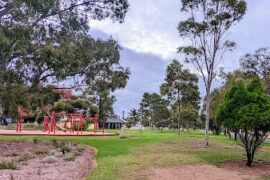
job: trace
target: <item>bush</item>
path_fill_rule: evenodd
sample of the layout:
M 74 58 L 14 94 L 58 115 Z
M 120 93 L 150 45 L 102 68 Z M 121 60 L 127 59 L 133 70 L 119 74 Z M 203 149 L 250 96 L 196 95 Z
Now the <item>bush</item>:
M 54 163 L 58 161 L 58 159 L 54 156 L 48 156 L 44 158 L 43 158 L 41 162 L 44 163 Z
M 33 143 L 36 144 L 37 144 L 38 140 L 37 138 L 33 138 Z
M 82 153 L 84 150 L 85 149 L 81 147 L 77 147 L 76 150 Z
M 29 160 L 34 158 L 34 157 L 31 153 L 27 153 L 25 154 L 18 159 L 17 162 L 20 162 Z
M 53 139 L 52 142 L 54 147 L 56 148 L 60 145 L 58 145 L 58 141 L 55 139 Z
M 218 122 L 232 131 L 237 133 L 240 138 L 242 143 L 245 148 L 247 159 L 247 166 L 251 166 L 255 155 L 256 151 L 268 136 L 270 131 L 270 98 L 267 94 L 266 91 L 261 82 L 259 78 L 255 78 L 249 83 L 239 82 L 234 86 L 227 92 L 223 103 L 219 110 L 217 117 Z
M 76 156 L 81 156 L 82 154 L 80 151 L 76 150 L 74 150 L 73 155 Z
M 44 149 L 39 149 L 41 150 L 37 150 L 33 153 L 37 155 L 47 154 L 48 152 L 48 151 Z
M 73 156 L 66 156 L 65 158 L 64 156 L 64 161 L 74 161 L 76 158 Z
M 50 156 L 54 156 L 57 152 L 57 150 L 53 149 L 49 151 L 48 154 Z
M 15 170 L 16 168 L 16 163 L 12 161 L 8 162 L 10 161 L 3 161 L 1 162 L 0 163 L 0 170 L 7 169 L 11 169 Z
M 63 156 L 64 155 L 60 152 L 57 152 L 53 155 L 58 158 L 62 158 Z

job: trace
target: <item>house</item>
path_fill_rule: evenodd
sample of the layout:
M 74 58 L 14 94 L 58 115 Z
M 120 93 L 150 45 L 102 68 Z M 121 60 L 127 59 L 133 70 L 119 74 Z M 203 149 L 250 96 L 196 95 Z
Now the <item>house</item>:
M 126 121 L 121 119 L 121 118 L 116 115 L 115 115 L 108 117 L 106 122 L 105 124 L 105 128 L 108 129 L 120 129 L 125 125 Z

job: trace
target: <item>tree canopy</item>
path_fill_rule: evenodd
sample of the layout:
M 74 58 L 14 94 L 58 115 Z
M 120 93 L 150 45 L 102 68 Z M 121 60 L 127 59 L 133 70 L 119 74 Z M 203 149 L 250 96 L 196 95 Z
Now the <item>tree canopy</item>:
M 220 123 L 227 127 L 231 129 L 236 129 L 239 136 L 246 150 L 248 160 L 246 165 L 251 166 L 255 153 L 257 149 L 266 138 L 268 137 L 270 129 L 270 97 L 266 93 L 265 89 L 259 79 L 256 78 L 249 83 L 239 82 L 234 86 L 226 94 L 224 102 L 220 108 L 217 118 Z
M 168 123 L 169 119 L 169 115 L 170 116 L 168 108 L 169 102 L 168 100 L 162 98 L 162 96 L 156 93 L 144 93 L 143 98 L 140 104 L 141 108 L 140 109 L 142 114 L 142 118 L 145 120 L 147 120 L 150 126 L 153 127 L 164 127 L 170 123 Z
M 263 81 L 266 87 L 269 95 L 270 93 L 270 52 L 269 48 L 261 48 L 257 50 L 256 49 L 255 53 L 249 53 L 242 57 L 240 61 L 241 67 L 241 69 L 250 75 L 254 75 L 260 77 Z
M 118 65 L 120 48 L 116 41 L 111 39 L 105 40 L 96 39 L 92 38 L 88 32 L 91 24 L 91 20 L 102 20 L 106 18 L 122 23 L 129 6 L 127 0 L 58 0 L 12 0 L 8 1 L 0 0 L 0 91 L 1 102 L 4 102 L 4 97 L 9 92 L 13 92 L 14 95 L 20 94 L 18 86 L 29 88 L 32 91 L 37 90 L 42 85 L 69 80 L 73 81 L 75 87 L 84 85 L 88 86 L 90 81 L 95 81 L 102 74 L 104 79 L 106 73 L 110 74 L 111 82 L 109 86 L 114 90 L 120 87 L 124 87 L 128 76 L 128 70 Z M 123 78 L 124 81 L 114 80 Z M 17 106 L 22 104 L 17 101 Z M 18 92 L 14 93 L 17 88 Z M 108 90 L 107 94 L 111 93 Z M 22 97 L 15 97 L 18 99 Z
M 199 100 L 200 100 L 198 84 L 198 79 L 196 75 L 192 73 L 187 69 L 184 69 L 182 65 L 176 60 L 173 60 L 168 66 L 166 70 L 165 82 L 161 85 L 160 90 L 161 94 L 166 97 L 170 102 L 171 107 L 171 112 L 173 119 L 178 125 L 178 130 L 180 130 L 180 125 L 187 128 L 187 124 L 191 124 L 196 118 L 196 114 L 194 117 L 194 112 L 198 111 L 199 107 Z

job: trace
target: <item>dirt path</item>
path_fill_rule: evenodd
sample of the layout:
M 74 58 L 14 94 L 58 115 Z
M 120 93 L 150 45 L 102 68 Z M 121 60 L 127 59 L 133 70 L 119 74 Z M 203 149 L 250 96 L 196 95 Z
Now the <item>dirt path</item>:
M 255 180 L 259 177 L 255 175 L 246 175 L 242 173 L 244 172 L 230 170 L 225 168 L 220 168 L 210 165 L 189 165 L 187 166 L 183 166 L 164 168 L 150 168 L 148 174 L 150 175 L 147 177 L 151 180 L 204 180 Z

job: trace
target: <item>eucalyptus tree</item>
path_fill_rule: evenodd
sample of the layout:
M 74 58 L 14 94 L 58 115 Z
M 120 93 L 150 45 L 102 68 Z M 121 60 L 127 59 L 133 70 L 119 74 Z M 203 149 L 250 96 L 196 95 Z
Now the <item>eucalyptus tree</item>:
M 169 103 L 168 100 L 162 98 L 162 96 L 156 93 L 144 93 L 143 98 L 140 104 L 141 108 L 141 111 L 143 118 L 150 119 L 150 123 L 149 123 L 152 128 L 157 127 L 163 127 L 169 125 L 169 111 L 168 107 Z
M 199 95 L 198 80 L 197 76 L 186 69 L 183 69 L 183 67 L 177 60 L 173 60 L 168 66 L 166 70 L 165 84 L 164 82 L 160 87 L 160 91 L 162 95 L 167 97 L 168 101 L 169 99 L 174 113 L 173 117 L 174 116 L 176 116 L 178 127 L 178 133 L 180 133 L 181 113 L 182 115 L 184 111 L 182 111 L 183 107 L 187 106 L 196 110 L 194 111 L 198 111 L 199 107 L 199 102 L 200 98 Z
M 235 47 L 236 43 L 232 41 L 226 40 L 226 34 L 231 27 L 242 19 L 246 12 L 247 7 L 245 0 L 181 0 L 182 4 L 181 10 L 189 17 L 185 20 L 180 22 L 178 28 L 180 37 L 181 37 L 189 41 L 189 45 L 185 46 L 179 47 L 178 52 L 186 55 L 186 63 L 192 63 L 201 76 L 204 82 L 206 93 L 205 101 L 206 107 L 205 136 L 206 145 L 208 145 L 209 118 L 210 104 L 211 98 L 210 96 L 212 87 L 212 83 L 218 72 L 218 68 L 226 51 L 231 50 Z
M 113 113 L 113 108 L 112 106 L 115 101 L 115 97 L 111 94 L 117 90 L 125 87 L 129 78 L 130 73 L 129 69 L 121 66 L 119 62 L 120 60 L 120 47 L 115 40 L 111 40 L 105 41 L 98 40 L 99 43 L 95 52 L 94 57 L 95 63 L 90 64 L 89 67 L 85 66 L 84 74 L 85 78 L 85 82 L 81 82 L 85 85 L 84 91 L 84 95 L 93 100 L 99 107 L 99 114 L 101 121 L 105 122 L 107 116 Z
M 270 93 L 270 52 L 269 48 L 261 48 L 257 50 L 256 49 L 255 53 L 249 53 L 242 57 L 240 61 L 241 69 L 245 72 L 251 75 L 254 75 L 260 77 L 263 81 L 266 87 L 269 95 Z

